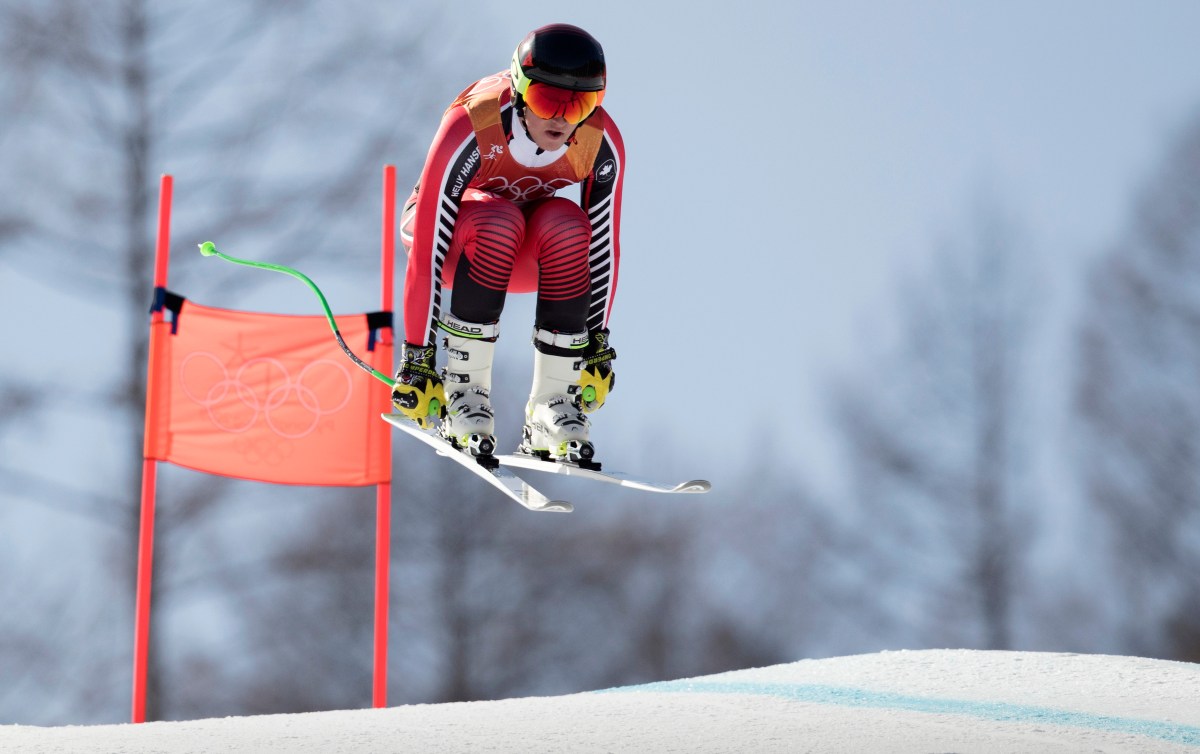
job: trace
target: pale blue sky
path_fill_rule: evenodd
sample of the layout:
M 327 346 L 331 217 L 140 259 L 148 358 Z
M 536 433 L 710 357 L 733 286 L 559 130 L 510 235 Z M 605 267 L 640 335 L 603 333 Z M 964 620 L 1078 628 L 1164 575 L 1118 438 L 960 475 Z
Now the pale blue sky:
M 745 395 L 731 380 L 754 380 L 769 366 L 795 383 L 799 431 L 820 444 L 820 388 L 832 371 L 854 363 L 862 342 L 888 314 L 896 278 L 920 265 L 938 239 L 961 229 L 980 190 L 997 196 L 1022 226 L 1044 280 L 1050 314 L 1066 319 L 1081 263 L 1121 231 L 1130 198 L 1183 120 L 1200 106 L 1200 3 L 1174 2 L 639 3 L 621 1 L 565 8 L 558 15 L 518 4 L 492 11 L 497 27 L 478 30 L 480 46 L 494 48 L 500 68 L 514 43 L 496 43 L 498 27 L 515 41 L 536 25 L 559 20 L 583 25 L 605 44 L 611 80 L 606 105 L 622 127 L 628 150 L 621 286 L 613 319 L 614 343 L 622 354 L 611 414 L 596 421 L 634 421 L 667 383 L 691 383 L 692 408 L 671 421 L 688 432 L 710 432 L 716 419 L 736 442 L 761 430 L 761 415 L 751 410 L 740 416 L 716 405 L 716 395 Z M 694 449 L 702 455 L 725 452 L 711 447 Z
M 448 54 L 435 64 L 461 67 L 460 83 L 505 67 L 517 42 L 530 29 L 553 20 L 577 23 L 593 32 L 607 48 L 611 84 L 606 104 L 622 128 L 628 149 L 621 283 L 612 323 L 620 377 L 611 404 L 596 418 L 595 441 L 625 461 L 623 434 L 652 422 L 679 431 L 681 450 L 702 470 L 763 433 L 760 379 L 765 370 L 777 375 L 768 391 L 783 391 L 802 442 L 796 456 L 827 468 L 832 447 L 823 424 L 821 388 L 833 373 L 855 365 L 862 347 L 891 312 L 889 299 L 899 276 L 920 266 L 937 239 L 959 229 L 980 186 L 1000 196 L 1021 223 L 1048 278 L 1046 293 L 1065 324 L 1080 263 L 1120 232 L 1130 198 L 1184 118 L 1200 106 L 1200 55 L 1193 31 L 1200 27 L 1200 3 L 1028 2 L 993 4 L 946 2 L 866 3 L 669 2 L 641 3 L 617 0 L 550 11 L 523 4 L 480 3 L 458 31 L 470 49 L 471 63 Z M 99 341 L 75 343 L 68 353 L 46 338 L 19 339 L 9 331 L 5 351 L 46 350 L 8 369 L 79 368 L 100 372 L 115 368 Z M 505 348 L 524 364 L 531 297 L 513 297 L 505 317 Z M 30 293 L 54 302 L 53 289 L 7 266 L 0 292 L 10 304 Z M 335 310 L 355 310 L 362 281 L 322 278 Z M 101 326 L 118 315 L 76 298 L 64 304 L 77 319 Z M 312 304 L 289 280 L 270 284 L 294 310 Z M 48 437 L 10 449 L 22 461 L 42 455 Z M 400 194 L 404 196 L 417 176 L 400 174 Z M 188 253 L 191 239 L 175 239 L 176 254 Z M 412 138 L 427 145 L 436 125 Z

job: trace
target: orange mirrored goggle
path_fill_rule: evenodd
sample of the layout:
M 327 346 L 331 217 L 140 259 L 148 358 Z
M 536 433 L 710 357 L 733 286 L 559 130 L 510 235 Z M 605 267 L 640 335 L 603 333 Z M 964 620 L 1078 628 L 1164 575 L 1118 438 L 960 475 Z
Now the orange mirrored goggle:
M 577 125 L 589 116 L 602 102 L 605 91 L 573 91 L 526 79 L 526 85 L 522 94 L 525 103 L 532 112 L 540 118 L 548 120 L 562 116 L 569 124 Z

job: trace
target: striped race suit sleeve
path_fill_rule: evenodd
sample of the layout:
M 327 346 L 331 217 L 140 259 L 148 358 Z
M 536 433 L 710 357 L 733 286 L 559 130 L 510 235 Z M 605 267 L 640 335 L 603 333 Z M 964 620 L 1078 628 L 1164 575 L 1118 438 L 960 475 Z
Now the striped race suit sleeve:
M 441 316 L 443 267 L 450 245 L 463 194 L 478 169 L 480 157 L 476 137 L 467 111 L 462 107 L 452 107 L 444 116 L 430 149 L 416 190 L 404 214 L 412 213 L 410 238 L 402 236 L 408 251 L 403 307 L 405 341 L 426 346 L 435 342 L 436 324 Z
M 591 222 L 592 234 L 590 252 L 591 297 L 587 321 L 589 332 L 607 327 L 616 291 L 620 258 L 620 226 L 625 154 L 621 135 L 611 119 L 606 118 L 602 143 L 590 174 L 584 179 L 581 189 L 581 203 Z

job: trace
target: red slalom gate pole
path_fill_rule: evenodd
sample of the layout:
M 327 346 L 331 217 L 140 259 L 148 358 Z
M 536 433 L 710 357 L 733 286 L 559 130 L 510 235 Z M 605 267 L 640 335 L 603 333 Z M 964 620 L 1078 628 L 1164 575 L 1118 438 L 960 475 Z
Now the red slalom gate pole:
M 132 722 L 136 724 L 145 722 L 153 555 L 157 461 L 144 452 L 136 582 L 134 648 L 132 690 Z M 173 177 L 165 174 L 160 178 L 160 189 L 154 283 L 156 288 L 166 288 L 169 260 L 169 235 L 173 185 Z M 163 312 L 159 309 L 151 314 L 151 329 L 147 387 L 146 424 L 145 432 L 149 435 L 154 420 L 153 411 L 156 404 L 152 397 L 156 394 L 155 364 L 161 345 L 157 342 L 155 325 L 163 322 Z
M 387 707 L 388 627 L 391 512 L 391 481 L 377 485 L 376 538 L 376 569 L 373 706 L 377 708 Z M 381 301 L 383 311 L 392 311 L 394 262 L 396 168 L 386 164 L 383 175 L 382 244 L 382 281 Z M 391 333 L 382 334 L 388 346 L 392 343 Z M 387 464 L 391 464 L 390 437 L 389 432 Z M 389 346 L 380 350 L 385 353 L 392 353 Z M 390 372 L 392 366 L 389 362 L 383 369 Z

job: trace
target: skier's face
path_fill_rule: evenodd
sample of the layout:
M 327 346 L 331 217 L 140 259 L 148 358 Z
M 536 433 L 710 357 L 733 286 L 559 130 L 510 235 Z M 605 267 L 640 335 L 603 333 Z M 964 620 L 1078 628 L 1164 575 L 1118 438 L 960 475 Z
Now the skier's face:
M 526 107 L 524 111 L 524 117 L 527 130 L 534 143 L 543 150 L 554 151 L 566 143 L 573 133 L 575 126 L 568 123 L 566 119 L 560 116 L 550 119 L 543 119 L 536 115 L 530 108 Z

